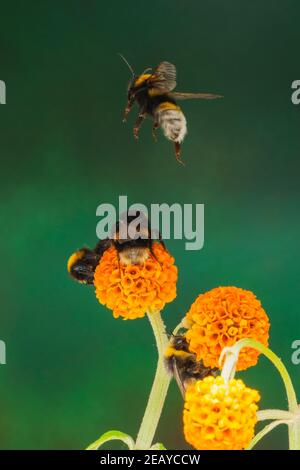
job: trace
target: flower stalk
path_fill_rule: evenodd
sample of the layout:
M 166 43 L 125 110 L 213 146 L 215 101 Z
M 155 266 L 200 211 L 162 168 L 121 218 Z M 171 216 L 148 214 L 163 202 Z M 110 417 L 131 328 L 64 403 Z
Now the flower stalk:
M 236 363 L 237 363 L 239 354 L 242 348 L 248 347 L 253 348 L 266 356 L 278 370 L 284 383 L 288 402 L 288 412 L 277 410 L 264 410 L 257 413 L 258 420 L 272 419 L 277 420 L 264 428 L 254 439 L 249 447 L 251 448 L 265 435 L 273 429 L 276 425 L 283 424 L 287 424 L 289 432 L 289 446 L 290 450 L 300 450 L 300 412 L 295 391 L 291 379 L 287 370 L 281 360 L 272 350 L 255 340 L 246 338 L 239 341 L 233 346 L 223 349 L 220 358 L 220 363 L 225 359 L 222 371 L 223 380 L 228 380 L 234 376 Z
M 152 444 L 159 420 L 161 415 L 171 378 L 164 365 L 164 353 L 167 347 L 168 341 L 165 326 L 161 317 L 160 312 L 147 313 L 154 334 L 158 352 L 158 360 L 156 372 L 154 380 L 146 408 L 138 434 L 135 445 L 135 449 L 145 450 L 150 449 Z

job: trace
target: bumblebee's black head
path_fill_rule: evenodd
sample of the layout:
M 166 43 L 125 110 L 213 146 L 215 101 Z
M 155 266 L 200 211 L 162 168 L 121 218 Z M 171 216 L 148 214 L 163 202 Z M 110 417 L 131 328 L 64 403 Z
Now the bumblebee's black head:
M 131 215 L 128 213 L 123 213 L 112 231 L 111 238 L 114 246 L 119 254 L 119 258 L 122 263 L 127 265 L 132 264 L 142 264 L 151 254 L 155 259 L 155 256 L 152 251 L 153 244 L 154 240 L 160 239 L 158 240 L 163 244 L 158 232 L 158 237 L 154 234 L 152 239 L 151 225 L 147 216 L 142 212 L 137 210 L 135 214 Z
M 175 350 L 189 352 L 188 344 L 186 339 L 184 335 L 176 335 L 171 337 L 171 341 L 170 341 Z
M 127 97 L 129 102 L 133 100 L 134 100 L 135 94 L 135 83 L 138 77 L 136 75 L 132 67 L 128 61 L 123 55 L 119 53 L 119 55 L 121 58 L 125 63 L 129 69 L 132 75 L 132 76 L 128 84 L 127 91 Z
M 135 84 L 137 77 L 138 76 L 134 75 L 133 76 L 129 81 L 127 88 L 127 97 L 128 101 L 132 101 L 135 97 L 136 89 Z
M 151 232 L 149 226 L 149 222 L 145 215 L 139 212 L 136 215 L 132 216 L 127 213 L 123 215 L 117 223 L 113 239 L 113 243 L 119 254 L 125 254 L 123 261 L 128 264 L 131 257 L 132 265 L 142 259 L 145 260 L 148 256 L 148 252 L 145 248 L 151 248 Z M 125 260 L 126 254 L 130 255 L 127 261 Z
M 133 75 L 128 85 L 127 96 L 129 102 L 131 102 L 135 100 L 139 95 L 141 95 L 148 90 L 149 86 L 148 81 L 152 75 L 149 73 L 145 73 L 150 69 L 146 69 L 143 73 L 137 76 L 138 75 Z
M 127 213 L 122 214 L 119 220 L 112 231 L 112 239 L 121 243 L 129 241 L 136 241 L 143 240 L 145 241 L 151 239 L 151 226 L 149 220 L 143 212 L 137 211 L 135 215 L 130 215 Z

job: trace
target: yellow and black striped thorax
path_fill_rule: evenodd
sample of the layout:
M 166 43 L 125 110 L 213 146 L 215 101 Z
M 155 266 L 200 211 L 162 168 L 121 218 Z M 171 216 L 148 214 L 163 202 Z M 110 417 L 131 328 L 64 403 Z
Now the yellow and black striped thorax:
M 188 347 L 188 343 L 183 335 L 178 335 L 176 336 L 172 336 L 168 346 L 165 352 L 165 358 L 168 362 L 168 360 L 172 360 L 174 358 L 184 361 L 189 359 L 193 359 L 195 355 L 189 351 Z
M 151 74 L 142 74 L 135 79 L 133 83 L 133 87 L 136 89 L 142 88 L 142 87 L 146 86 L 148 80 L 151 76 Z

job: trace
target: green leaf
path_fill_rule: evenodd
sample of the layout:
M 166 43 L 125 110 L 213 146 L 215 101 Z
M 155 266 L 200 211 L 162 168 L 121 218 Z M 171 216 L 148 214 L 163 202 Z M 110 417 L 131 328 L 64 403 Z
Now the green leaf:
M 112 440 L 119 440 L 123 442 L 127 445 L 130 450 L 133 450 L 135 443 L 131 436 L 120 431 L 115 430 L 111 430 L 101 435 L 99 439 L 94 442 L 87 447 L 86 450 L 96 450 L 105 443 Z
M 161 443 L 157 443 L 153 445 L 150 450 L 166 450 L 165 446 Z

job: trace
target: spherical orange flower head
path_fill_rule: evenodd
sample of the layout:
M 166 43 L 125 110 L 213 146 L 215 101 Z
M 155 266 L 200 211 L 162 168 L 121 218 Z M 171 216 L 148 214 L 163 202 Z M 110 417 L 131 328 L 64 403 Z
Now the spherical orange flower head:
M 258 408 L 257 403 L 260 398 L 259 394 L 256 390 L 246 387 L 243 381 L 232 379 L 226 386 L 221 376 L 215 377 L 209 376 L 188 386 L 185 397 L 185 403 L 183 417 L 185 438 L 188 443 L 198 450 L 242 450 L 249 444 L 254 435 L 254 428 L 257 421 L 256 412 Z
M 174 264 L 174 258 L 158 243 L 154 243 L 153 248 L 154 257 L 149 251 L 149 256 L 143 263 L 134 265 L 125 265 L 118 261 L 117 251 L 112 247 L 105 251 L 95 272 L 94 283 L 96 290 L 96 296 L 101 304 L 105 305 L 112 310 L 115 318 L 121 317 L 124 319 L 134 319 L 143 317 L 146 312 L 160 311 L 164 307 L 166 303 L 173 301 L 176 296 L 177 268 Z
M 252 338 L 266 345 L 268 344 L 269 332 L 269 319 L 260 302 L 252 292 L 236 287 L 218 287 L 198 296 L 186 316 L 186 322 L 188 329 L 186 336 L 189 345 L 189 349 L 196 354 L 198 360 L 203 360 L 205 366 L 214 367 L 219 367 L 219 357 L 222 350 L 225 346 L 231 346 L 239 340 L 243 338 Z M 237 370 L 242 370 L 254 365 L 257 363 L 259 352 L 252 348 L 243 348 L 240 353 L 237 365 Z

